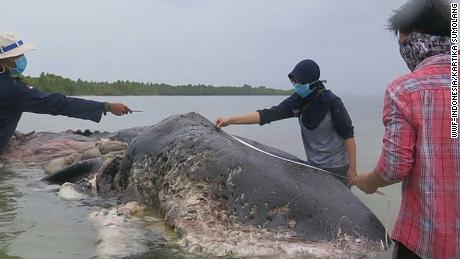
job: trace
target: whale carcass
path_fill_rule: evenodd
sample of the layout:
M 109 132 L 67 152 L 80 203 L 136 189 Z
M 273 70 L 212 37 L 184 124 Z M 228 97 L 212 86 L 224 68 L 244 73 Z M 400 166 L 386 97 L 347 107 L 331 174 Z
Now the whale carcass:
M 73 182 L 91 178 L 89 183 L 99 196 L 117 197 L 124 202 L 136 201 L 161 212 L 167 225 L 173 228 L 180 238 L 180 245 L 187 251 L 216 255 L 256 256 L 261 255 L 304 255 L 342 257 L 362 257 L 371 252 L 388 248 L 384 244 L 386 236 L 385 228 L 377 218 L 349 189 L 327 172 L 311 167 L 303 166 L 301 160 L 289 154 L 247 139 L 237 138 L 216 129 L 212 123 L 197 113 L 170 116 L 153 126 L 135 128 L 86 137 L 72 137 L 74 152 L 80 154 L 79 160 L 56 170 L 45 179 L 63 183 L 67 178 Z M 104 141 L 112 144 L 108 146 L 123 146 L 122 150 L 110 148 L 106 153 L 101 147 Z M 39 133 L 30 143 L 36 143 L 40 136 L 52 144 L 53 138 L 48 135 L 43 136 Z M 65 139 L 70 135 L 59 135 L 53 141 Z M 85 153 L 100 154 L 83 159 Z M 39 151 L 33 151 L 32 155 L 41 157 Z M 88 150 L 100 147 L 96 152 Z M 67 151 L 65 155 L 76 156 Z M 266 153 L 287 159 L 280 159 Z
M 194 251 L 202 251 L 213 254 L 230 254 L 247 255 L 310 252 L 318 247 L 310 244 L 342 246 L 368 246 L 382 244 L 386 236 L 384 227 L 376 217 L 350 190 L 328 173 L 317 169 L 278 159 L 242 143 L 230 135 L 216 129 L 213 124 L 199 114 L 191 113 L 170 117 L 144 131 L 132 140 L 121 164 L 112 189 L 126 193 L 126 199 L 136 199 L 149 206 L 161 210 L 167 223 L 183 236 L 184 246 Z M 288 159 L 301 161 L 296 157 L 252 141 L 245 140 L 257 148 Z

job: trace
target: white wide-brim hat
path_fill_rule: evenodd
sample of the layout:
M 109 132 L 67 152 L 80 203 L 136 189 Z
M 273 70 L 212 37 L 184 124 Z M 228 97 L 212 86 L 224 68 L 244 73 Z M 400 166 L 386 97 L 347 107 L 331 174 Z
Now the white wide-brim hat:
M 6 32 L 0 32 L 0 59 L 3 59 L 22 55 L 31 50 L 35 50 L 35 46 L 32 44 L 26 44 L 16 35 L 12 33 Z

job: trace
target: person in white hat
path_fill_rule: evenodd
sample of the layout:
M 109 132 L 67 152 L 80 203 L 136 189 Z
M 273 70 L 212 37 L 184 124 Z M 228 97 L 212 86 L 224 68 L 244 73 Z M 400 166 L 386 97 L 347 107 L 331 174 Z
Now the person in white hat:
M 126 105 L 119 103 L 107 103 L 70 97 L 59 94 L 48 94 L 28 85 L 22 80 L 20 76 L 26 68 L 27 64 L 25 53 L 36 48 L 33 45 L 25 43 L 13 33 L 0 32 L 0 154 L 3 152 L 15 130 L 23 112 L 29 112 L 43 114 L 60 115 L 99 122 L 103 114 L 110 112 L 118 116 L 133 112 Z

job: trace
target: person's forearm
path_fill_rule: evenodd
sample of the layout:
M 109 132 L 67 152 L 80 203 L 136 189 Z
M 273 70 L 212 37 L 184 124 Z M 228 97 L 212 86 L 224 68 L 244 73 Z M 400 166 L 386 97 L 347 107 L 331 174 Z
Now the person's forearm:
M 346 151 L 347 151 L 349 162 L 349 168 L 355 170 L 356 170 L 356 145 L 354 137 L 345 140 Z
M 260 116 L 258 112 L 251 112 L 249 113 L 230 117 L 229 120 L 230 124 L 258 124 L 260 121 Z
M 370 184 L 376 187 L 377 188 L 388 186 L 398 182 L 399 181 L 390 181 L 388 182 L 383 179 L 378 173 L 376 169 L 375 169 L 370 173 L 369 180 Z

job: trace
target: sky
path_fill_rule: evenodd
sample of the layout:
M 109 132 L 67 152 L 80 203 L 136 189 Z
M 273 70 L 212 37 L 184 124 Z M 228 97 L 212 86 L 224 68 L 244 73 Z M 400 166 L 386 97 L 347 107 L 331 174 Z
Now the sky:
M 35 76 L 42 72 L 53 73 L 76 80 L 103 81 L 129 80 L 177 85 L 188 84 L 200 84 L 241 86 L 245 84 L 283 89 L 292 88 L 287 76 L 297 62 L 307 58 L 315 60 L 321 66 L 321 79 L 329 81 L 326 87 L 339 94 L 383 94 L 386 85 L 398 76 L 410 72 L 400 56 L 396 36 L 385 28 L 388 19 L 397 8 L 405 2 L 401 0 L 356 0 L 350 1 L 334 0 L 106 0 L 23 0 L 4 2 L 2 9 L 11 11 L 2 13 L 0 30 L 17 33 L 26 43 L 34 43 L 38 49 L 27 54 L 29 64 L 25 74 Z

